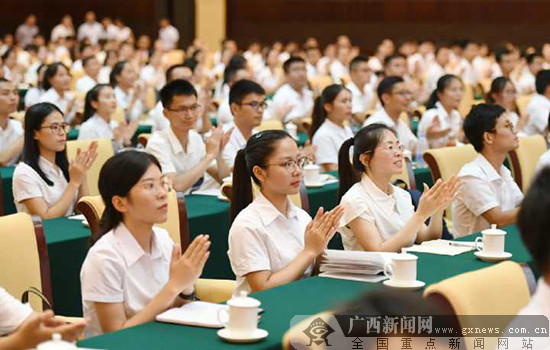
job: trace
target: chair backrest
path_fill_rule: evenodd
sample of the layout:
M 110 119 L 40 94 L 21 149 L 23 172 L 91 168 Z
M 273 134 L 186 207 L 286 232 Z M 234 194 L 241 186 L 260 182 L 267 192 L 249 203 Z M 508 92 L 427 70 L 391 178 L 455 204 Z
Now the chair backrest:
M 153 133 L 140 133 L 138 137 L 138 143 L 142 145 L 145 148 L 147 145 L 149 139 L 151 138 L 152 134 Z
M 331 77 L 327 75 L 328 76 L 320 76 L 309 78 L 309 84 L 310 82 L 312 88 L 317 91 L 322 92 L 323 89 L 332 84 L 333 84 L 333 81 Z
M 475 99 L 473 87 L 469 84 L 464 84 L 464 94 L 462 99 L 458 108 L 458 112 L 459 111 L 461 116 L 464 116 L 468 114 L 473 104 Z
M 179 49 L 174 49 L 176 50 L 171 50 L 165 53 L 163 59 L 167 64 L 169 66 L 177 64 L 182 64 L 185 56 L 185 52 L 184 51 Z
M 447 180 L 459 172 L 463 165 L 474 160 L 478 155 L 472 145 L 469 144 L 464 146 L 445 147 L 436 149 L 429 149 L 423 153 L 423 157 L 430 169 L 432 178 L 434 184 L 438 179 Z M 451 213 L 450 209 L 446 209 L 446 217 L 451 220 Z
M 519 140 L 519 145 L 517 149 L 509 152 L 510 163 L 512 168 L 512 172 L 515 180 L 518 185 L 525 194 L 535 174 L 536 167 L 538 163 L 540 156 L 547 150 L 545 141 L 543 135 L 535 135 L 527 137 L 521 137 Z
M 270 119 L 266 120 L 263 120 L 261 124 L 257 127 L 255 128 L 259 133 L 259 131 L 272 130 L 283 130 L 283 124 L 280 120 L 274 119 Z
M 492 315 L 497 316 L 516 315 L 530 300 L 529 288 L 523 268 L 517 263 L 507 261 L 482 269 L 458 275 L 430 286 L 424 291 L 425 296 L 452 310 L 457 317 L 461 327 L 478 327 L 471 318 L 461 316 L 478 315 Z M 503 329 L 512 319 L 503 317 L 498 320 L 502 322 L 501 329 Z
M 50 268 L 47 248 L 42 223 L 38 217 L 33 218 L 24 212 L 0 217 L 0 267 L 0 285 L 16 298 L 20 298 L 25 291 L 32 287 L 38 289 L 51 304 L 53 302 L 50 275 Z M 47 307 L 39 298 L 30 298 L 29 302 L 35 311 L 41 311 Z
M 392 184 L 394 181 L 398 180 L 402 180 L 407 185 L 408 189 L 416 189 L 416 184 L 414 174 L 414 172 L 412 168 L 412 163 L 409 158 L 404 158 L 404 161 L 402 171 L 400 174 L 394 175 L 391 179 Z
M 98 141 L 98 148 L 97 150 L 98 154 L 96 160 L 86 174 L 86 181 L 90 195 L 99 195 L 98 185 L 99 175 L 102 166 L 108 159 L 114 155 L 114 151 L 112 141 L 108 139 L 99 139 L 95 140 L 88 139 L 84 140 L 76 140 L 68 141 L 66 149 L 68 159 L 71 160 L 75 158 L 79 148 L 83 151 L 87 149 L 92 141 Z
M 175 243 L 181 243 L 182 250 L 186 249 L 190 242 L 187 214 L 184 195 L 171 190 L 168 195 L 168 211 L 166 223 L 155 225 L 168 231 L 169 235 L 173 239 Z M 86 218 L 89 224 L 93 239 L 99 234 L 100 227 L 99 222 L 103 213 L 105 206 L 102 200 L 101 196 L 86 196 L 81 198 L 77 204 L 77 208 Z
M 118 106 L 114 113 L 111 115 L 111 119 L 119 123 L 126 121 L 126 119 L 124 109 L 123 109 L 119 106 Z

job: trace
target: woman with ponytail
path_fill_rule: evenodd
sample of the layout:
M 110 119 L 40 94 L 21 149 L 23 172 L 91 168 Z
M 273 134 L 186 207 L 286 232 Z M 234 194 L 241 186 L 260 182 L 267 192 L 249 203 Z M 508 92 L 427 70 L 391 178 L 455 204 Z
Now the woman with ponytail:
M 229 234 L 229 257 L 233 271 L 237 277 L 237 287 L 234 293 L 242 291 L 261 291 L 292 282 L 310 274 L 315 260 L 323 251 L 335 232 L 343 210 L 339 206 L 326 214 L 321 207 L 312 221 L 306 211 L 295 206 L 287 196 L 299 193 L 302 177 L 302 169 L 307 157 L 301 156 L 296 143 L 285 131 L 270 130 L 257 133 L 250 137 L 245 148 L 240 150 L 237 154 L 234 167 L 231 212 L 232 224 Z M 260 189 L 253 200 L 252 180 Z
M 315 149 L 317 163 L 321 165 L 325 171 L 332 171 L 337 170 L 338 152 L 342 143 L 348 138 L 353 137 L 353 133 L 351 129 L 347 124 L 350 120 L 352 116 L 352 95 L 350 91 L 342 85 L 334 84 L 325 88 L 322 93 L 317 99 L 314 108 L 310 133 L 310 138 Z
M 129 150 L 117 154 L 108 160 L 101 169 L 98 187 L 105 206 L 101 221 L 101 229 L 86 257 L 81 270 L 82 299 L 84 316 L 90 320 L 85 331 L 85 337 L 93 336 L 153 321 L 157 315 L 170 308 L 182 305 L 186 300 L 194 299 L 194 284 L 200 275 L 208 257 L 210 242 L 207 235 L 199 235 L 182 255 L 180 246 L 172 241 L 167 231 L 153 226 L 167 220 L 169 182 L 162 174 L 159 163 L 155 157 L 147 153 L 134 150 Z
M 403 170 L 403 150 L 393 130 L 383 124 L 371 124 L 359 131 L 355 137 L 344 142 L 339 153 L 339 166 L 340 184 L 339 195 L 341 199 L 340 204 L 345 210 L 338 230 L 342 236 L 345 250 L 358 250 L 400 252 L 403 247 L 429 240 L 442 238 L 442 218 L 444 210 L 450 205 L 458 189 L 459 185 L 456 176 L 445 182 L 438 180 L 432 188 L 424 184 L 424 192 L 415 213 L 410 193 L 391 184 L 391 178 Z M 353 165 L 350 161 L 350 150 L 353 145 Z M 423 223 L 431 217 L 429 227 Z
M 98 84 L 86 94 L 83 122 L 79 132 L 79 139 L 96 139 L 105 138 L 113 140 L 118 149 L 131 145 L 131 140 L 138 126 L 137 120 L 129 123 L 124 122 L 120 123 L 111 119 L 117 108 L 117 101 L 112 86 L 108 84 Z
M 464 95 L 464 87 L 462 82 L 459 77 L 451 74 L 447 74 L 438 79 L 436 88 L 432 93 L 426 105 L 427 110 L 421 118 L 418 128 L 418 135 L 426 137 L 430 148 L 438 148 L 448 146 L 453 146 L 457 144 L 461 132 L 462 118 L 459 111 L 457 110 Z

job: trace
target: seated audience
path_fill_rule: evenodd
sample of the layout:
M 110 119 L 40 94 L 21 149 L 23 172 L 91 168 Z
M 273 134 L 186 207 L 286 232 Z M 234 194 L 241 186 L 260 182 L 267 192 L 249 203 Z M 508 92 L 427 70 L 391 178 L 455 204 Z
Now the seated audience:
M 351 62 L 349 67 L 350 73 L 350 81 L 346 84 L 346 88 L 352 93 L 352 120 L 354 124 L 361 125 L 365 118 L 367 112 L 371 107 L 372 101 L 374 97 L 371 83 L 372 73 L 368 66 L 368 59 L 364 56 L 356 56 Z
M 61 110 L 65 118 L 65 121 L 70 123 L 73 119 L 75 115 L 77 106 L 75 104 L 76 100 L 73 93 L 70 90 L 71 77 L 68 68 L 62 63 L 57 62 L 50 65 L 48 67 L 44 73 L 43 84 L 45 92 L 40 98 L 40 102 L 48 102 L 53 104 Z
M 511 121 L 518 132 L 522 131 L 527 122 L 527 115 L 523 115 L 520 117 L 516 111 L 516 101 L 517 93 L 514 84 L 510 79 L 503 77 L 498 77 L 492 81 L 491 87 L 487 98 L 487 102 L 499 105 L 505 109 L 508 114 Z
M 87 56 L 82 59 L 83 68 L 85 75 L 78 80 L 75 87 L 76 91 L 80 93 L 85 94 L 98 84 L 98 77 L 101 66 L 95 56 Z
M 118 106 L 124 110 L 126 119 L 128 121 L 139 120 L 143 114 L 147 112 L 148 108 L 145 97 L 147 90 L 144 85 L 144 84 L 137 80 L 137 73 L 132 63 L 128 61 L 120 61 L 115 65 L 110 74 L 110 83 L 114 88 Z
M 24 132 L 21 122 L 10 118 L 10 115 L 16 111 L 19 98 L 18 92 L 13 83 L 3 78 L 0 78 L 0 166 L 9 166 L 14 164 L 21 153 L 23 148 Z
M 536 77 L 536 93 L 529 102 L 526 109 L 528 120 L 524 128 L 524 133 L 527 135 L 544 134 L 548 126 L 548 117 L 550 113 L 550 70 L 541 70 Z

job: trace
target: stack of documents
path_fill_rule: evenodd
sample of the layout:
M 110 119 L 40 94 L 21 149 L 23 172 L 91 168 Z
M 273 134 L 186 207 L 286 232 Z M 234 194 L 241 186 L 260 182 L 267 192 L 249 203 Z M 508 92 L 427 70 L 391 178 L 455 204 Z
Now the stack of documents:
M 391 257 L 397 253 L 372 252 L 356 251 L 332 250 L 326 250 L 321 258 L 320 267 L 320 276 L 325 277 L 354 280 L 368 282 L 378 282 L 387 278 L 382 274 L 385 264 L 391 262 Z
M 223 326 L 218 319 L 218 312 L 222 309 L 228 309 L 228 305 L 211 303 L 207 302 L 196 301 L 185 304 L 180 307 L 170 309 L 160 314 L 156 318 L 156 320 L 162 322 L 172 323 L 195 326 L 213 328 L 222 328 Z
M 465 253 L 476 249 L 475 246 L 475 242 L 456 241 L 452 241 L 440 239 L 439 240 L 435 240 L 423 242 L 421 245 L 415 245 L 401 249 L 405 252 L 409 252 L 427 253 L 432 254 L 453 256 Z M 483 244 L 478 244 L 481 246 Z

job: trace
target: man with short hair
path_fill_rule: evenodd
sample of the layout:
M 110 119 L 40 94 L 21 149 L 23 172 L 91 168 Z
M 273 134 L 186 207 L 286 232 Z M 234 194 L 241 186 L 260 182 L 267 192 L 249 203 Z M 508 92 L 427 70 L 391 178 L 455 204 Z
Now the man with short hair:
M 162 18 L 159 23 L 159 39 L 162 43 L 164 50 L 172 50 L 177 48 L 180 36 L 178 31 L 175 27 L 171 25 L 169 20 L 166 18 Z
M 543 135 L 547 132 L 548 126 L 548 120 L 550 113 L 550 70 L 542 70 L 537 74 L 535 83 L 536 87 L 536 93 L 529 102 L 526 109 L 526 113 L 528 117 L 528 121 L 523 130 L 526 135 L 534 135 L 539 134 Z
M 371 82 L 372 73 L 368 66 L 368 58 L 365 56 L 358 56 L 353 58 L 349 67 L 351 81 L 346 84 L 346 88 L 348 88 L 352 94 L 352 116 L 355 122 L 360 125 L 363 121 L 368 110 L 370 109 L 373 97 L 373 92 Z
M 95 12 L 91 11 L 87 11 L 85 15 L 85 22 L 81 24 L 79 28 L 77 33 L 77 37 L 78 41 L 82 41 L 85 39 L 89 39 L 92 44 L 96 45 L 103 34 L 103 28 L 101 24 L 96 21 L 96 17 Z
M 12 82 L 3 78 L 0 78 L 0 166 L 9 166 L 14 164 L 23 148 L 24 138 L 24 131 L 21 122 L 10 118 L 10 114 L 16 111 L 19 100 L 19 96 L 17 90 Z
M 405 79 L 405 76 L 407 72 L 407 64 L 406 57 L 400 53 L 396 53 L 386 57 L 384 60 L 384 76 L 397 76 Z
M 493 65 L 493 72 L 492 79 L 502 76 L 507 77 L 505 78 L 510 78 L 512 72 L 515 68 L 516 64 L 515 53 L 507 48 L 502 48 L 495 50 L 494 54 L 497 65 Z
M 85 94 L 94 87 L 98 84 L 98 76 L 101 66 L 95 56 L 87 56 L 82 59 L 82 64 L 85 74 L 84 76 L 77 80 L 75 87 L 76 91 Z
M 146 150 L 158 159 L 163 173 L 170 179 L 175 190 L 187 194 L 199 189 L 204 190 L 219 187 L 221 180 L 230 174 L 230 170 L 221 155 L 230 137 L 232 129 L 224 133 L 221 127 L 213 129 L 211 135 L 204 140 L 194 129 L 200 112 L 196 90 L 190 82 L 183 80 L 174 80 L 163 87 L 160 93 L 161 100 L 164 108 L 163 113 L 170 123 L 170 128 L 154 133 L 147 143 Z
M 27 45 L 32 44 L 34 36 L 39 33 L 39 29 L 36 23 L 36 17 L 34 14 L 30 14 L 26 19 L 24 23 L 19 26 L 16 31 L 16 37 L 17 41 L 21 47 L 25 47 Z
M 445 46 L 441 46 L 436 49 L 434 61 L 430 62 L 426 74 L 426 79 L 424 85 L 424 89 L 427 95 L 431 94 L 436 88 L 438 79 L 443 76 L 446 72 L 446 68 L 450 60 L 450 56 L 451 52 L 449 48 Z
M 413 153 L 415 153 L 418 140 L 409 127 L 400 117 L 407 109 L 411 100 L 412 94 L 409 90 L 406 82 L 400 77 L 391 76 L 383 79 L 378 85 L 377 92 L 382 108 L 374 114 L 366 119 L 363 126 L 365 126 L 376 123 L 387 125 L 395 130 L 399 141 L 403 147 Z
M 544 61 L 543 57 L 538 53 L 531 53 L 525 58 L 527 65 L 523 70 L 517 80 L 515 75 L 513 76 L 514 84 L 517 90 L 519 95 L 526 95 L 534 93 L 536 90 L 536 81 L 535 76 L 541 71 L 543 67 Z

